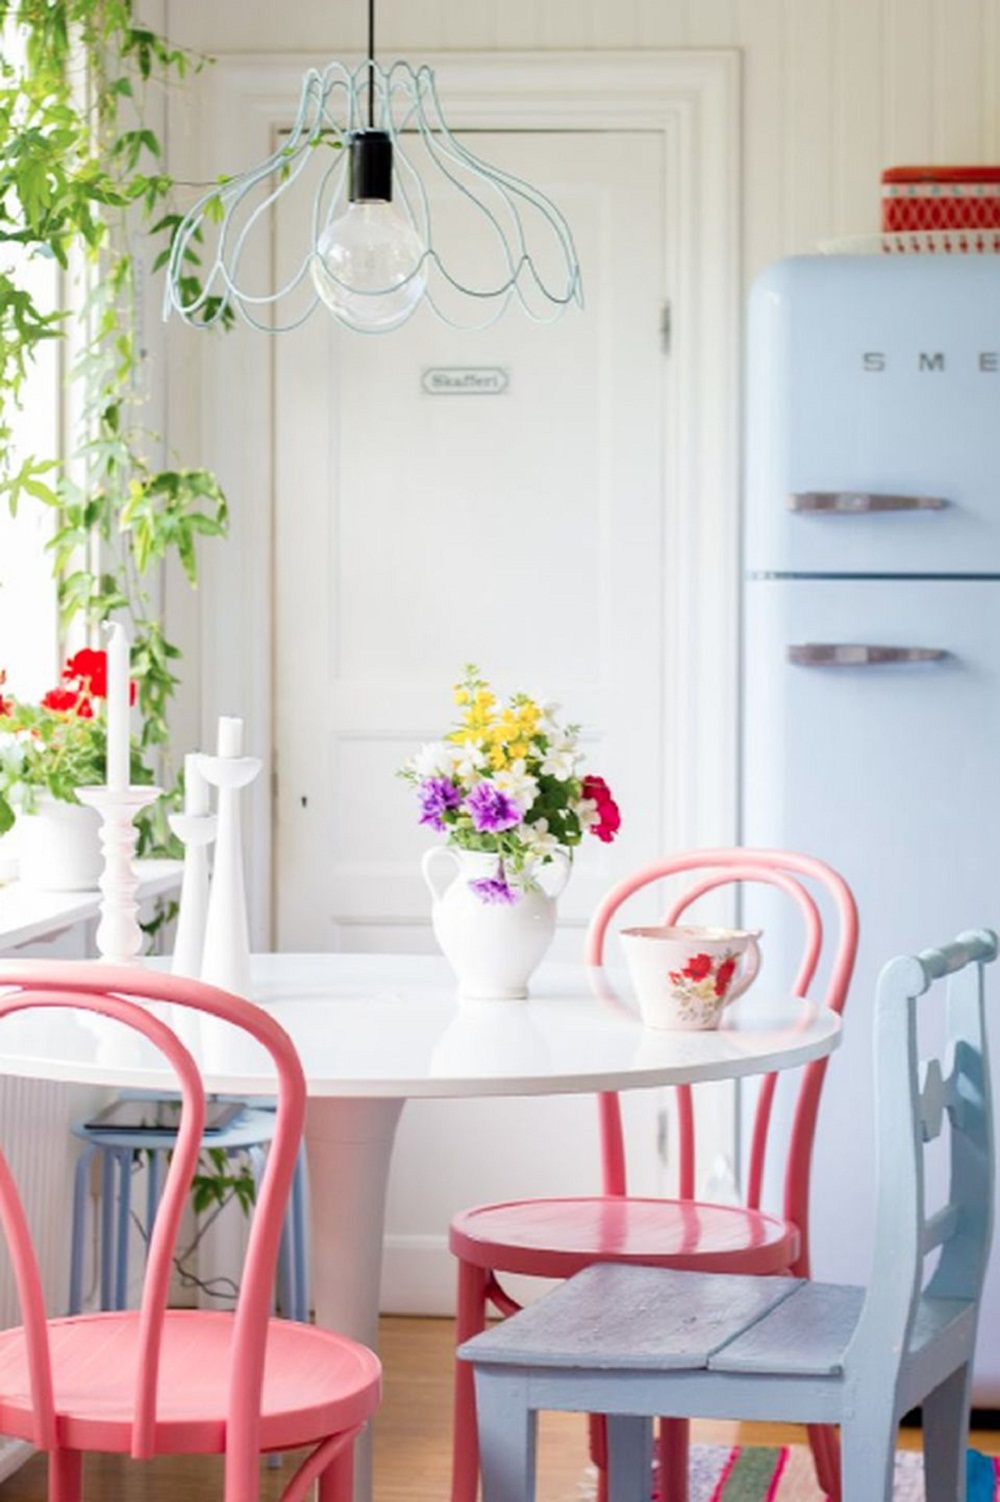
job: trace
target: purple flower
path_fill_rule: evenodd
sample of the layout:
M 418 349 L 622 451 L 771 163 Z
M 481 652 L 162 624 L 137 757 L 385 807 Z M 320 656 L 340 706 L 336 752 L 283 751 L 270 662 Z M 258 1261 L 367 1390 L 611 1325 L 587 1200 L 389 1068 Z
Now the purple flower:
M 481 781 L 469 795 L 465 803 L 472 817 L 473 825 L 477 832 L 498 832 L 510 829 L 521 822 L 522 810 L 515 800 L 488 781 Z
M 447 777 L 432 777 L 420 783 L 417 789 L 421 812 L 420 823 L 429 825 L 438 830 L 443 830 L 445 826 L 443 815 L 446 811 L 458 808 L 461 803 L 461 792 Z
M 502 874 L 497 877 L 473 880 L 468 883 L 471 890 L 486 904 L 507 905 L 514 905 L 518 900 L 518 895 L 508 884 L 505 878 Z

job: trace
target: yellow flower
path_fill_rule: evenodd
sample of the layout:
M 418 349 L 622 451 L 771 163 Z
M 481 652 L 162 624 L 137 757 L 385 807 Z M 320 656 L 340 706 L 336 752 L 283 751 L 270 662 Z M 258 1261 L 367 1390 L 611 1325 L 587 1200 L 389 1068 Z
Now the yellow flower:
M 465 687 L 457 686 L 453 692 L 454 702 L 458 705 L 463 705 L 468 703 L 470 698 L 469 692 Z
M 495 744 L 490 751 L 490 759 L 491 765 L 494 770 L 501 770 L 506 766 L 507 760 L 507 753 L 503 746 L 499 744 Z
M 476 707 L 482 711 L 490 709 L 496 702 L 494 694 L 488 690 L 481 689 L 476 692 L 475 699 Z
M 508 748 L 510 757 L 513 759 L 524 758 L 528 755 L 530 747 L 528 742 L 524 740 L 517 740 L 511 742 Z

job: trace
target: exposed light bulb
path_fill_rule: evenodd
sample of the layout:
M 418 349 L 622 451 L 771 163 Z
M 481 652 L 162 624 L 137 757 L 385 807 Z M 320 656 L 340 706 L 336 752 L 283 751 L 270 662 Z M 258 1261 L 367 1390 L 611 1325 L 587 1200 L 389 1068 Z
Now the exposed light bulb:
M 333 313 L 352 326 L 372 330 L 389 330 L 403 323 L 414 311 L 426 288 L 426 272 L 422 262 L 426 250 L 416 230 L 388 201 L 366 199 L 349 203 L 344 212 L 330 222 L 322 233 L 311 262 L 311 277 L 321 299 Z

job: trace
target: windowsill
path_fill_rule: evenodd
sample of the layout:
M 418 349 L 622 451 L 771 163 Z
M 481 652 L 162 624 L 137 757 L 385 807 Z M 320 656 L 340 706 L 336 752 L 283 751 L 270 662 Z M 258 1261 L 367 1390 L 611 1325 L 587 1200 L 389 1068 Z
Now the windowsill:
M 44 892 L 25 887 L 17 880 L 0 885 L 0 951 L 51 937 L 72 926 L 99 917 L 101 892 Z M 138 897 L 140 901 L 175 892 L 179 888 L 183 863 L 173 860 L 140 860 L 135 863 L 140 879 Z

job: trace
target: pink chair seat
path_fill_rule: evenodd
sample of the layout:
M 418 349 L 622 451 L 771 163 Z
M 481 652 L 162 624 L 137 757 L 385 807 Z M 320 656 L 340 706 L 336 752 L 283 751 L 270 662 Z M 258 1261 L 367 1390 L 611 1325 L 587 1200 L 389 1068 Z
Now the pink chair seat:
M 338 1433 L 360 1426 L 376 1412 L 380 1393 L 380 1362 L 367 1348 L 336 1334 L 281 1319 L 271 1319 L 267 1334 L 267 1354 L 260 1410 L 260 1449 L 290 1449 L 314 1442 L 317 1433 Z M 61 1445 L 74 1450 L 129 1452 L 135 1413 L 136 1367 L 140 1344 L 138 1312 L 122 1312 L 49 1321 L 56 1420 Z M 224 1451 L 228 1396 L 227 1369 L 234 1325 L 231 1313 L 168 1309 L 164 1320 L 155 1444 L 156 1453 L 217 1453 Z M 30 1440 L 35 1434 L 36 1415 L 30 1396 L 26 1349 L 21 1328 L 0 1332 L 0 1432 Z
M 799 1234 L 793 1225 L 754 1209 L 692 1201 L 600 1196 L 511 1202 L 480 1206 L 459 1214 L 452 1222 L 449 1248 L 461 1261 L 494 1271 L 560 1279 L 570 1277 L 596 1261 L 685 1267 L 694 1254 L 702 1271 L 730 1271 L 737 1266 L 743 1273 L 767 1275 L 788 1272 L 798 1256 Z

